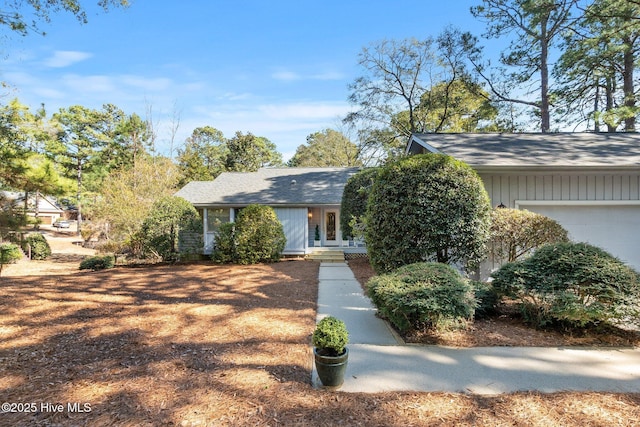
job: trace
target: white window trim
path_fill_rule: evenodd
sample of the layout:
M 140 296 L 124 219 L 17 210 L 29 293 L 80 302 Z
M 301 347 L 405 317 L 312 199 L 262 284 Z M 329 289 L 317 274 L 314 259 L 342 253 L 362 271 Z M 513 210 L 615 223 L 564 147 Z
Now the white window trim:
M 584 201 L 582 200 L 578 201 L 556 200 L 515 200 L 515 209 L 520 209 L 524 206 L 573 206 L 577 207 L 584 206 L 640 206 L 640 200 L 592 200 Z

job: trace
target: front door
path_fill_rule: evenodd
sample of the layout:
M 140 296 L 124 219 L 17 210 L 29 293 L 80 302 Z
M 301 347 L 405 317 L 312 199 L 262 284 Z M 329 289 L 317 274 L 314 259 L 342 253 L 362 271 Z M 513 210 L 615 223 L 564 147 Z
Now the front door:
M 324 229 L 325 233 L 325 242 L 324 242 L 326 246 L 339 246 L 339 210 L 325 210 L 325 216 L 324 220 L 325 225 Z

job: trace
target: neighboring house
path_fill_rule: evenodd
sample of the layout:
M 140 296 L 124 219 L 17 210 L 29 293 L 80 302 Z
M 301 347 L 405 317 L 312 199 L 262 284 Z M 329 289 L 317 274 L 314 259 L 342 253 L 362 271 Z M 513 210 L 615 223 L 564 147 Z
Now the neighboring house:
M 29 193 L 27 204 L 27 215 L 33 217 L 37 216 L 42 222 L 40 223 L 47 225 L 51 225 L 57 220 L 61 218 L 63 214 L 63 210 L 58 207 L 53 200 L 46 196 L 40 194 L 37 198 L 34 193 Z M 25 204 L 25 197 L 24 193 L 17 192 L 1 191 L 2 195 L 4 199 L 16 204 L 18 208 L 23 208 Z M 37 200 L 37 210 L 36 207 L 36 198 Z
M 192 203 L 202 215 L 205 240 L 205 253 L 212 253 L 215 233 L 221 223 L 234 221 L 240 209 L 251 204 L 267 205 L 273 207 L 283 226 L 287 240 L 284 255 L 300 255 L 310 253 L 314 247 L 315 231 L 317 225 L 323 247 L 343 247 L 347 244 L 342 239 L 340 228 L 340 208 L 343 190 L 348 178 L 359 170 L 358 168 L 265 168 L 254 172 L 225 172 L 212 181 L 195 181 L 189 183 L 175 194 Z
M 640 270 L 640 133 L 537 133 L 533 134 L 414 134 L 407 147 L 407 154 L 443 153 L 465 162 L 475 169 L 482 179 L 494 207 L 501 205 L 512 208 L 525 209 L 545 215 L 556 220 L 567 229 L 572 240 L 588 242 L 603 248 L 634 267 Z

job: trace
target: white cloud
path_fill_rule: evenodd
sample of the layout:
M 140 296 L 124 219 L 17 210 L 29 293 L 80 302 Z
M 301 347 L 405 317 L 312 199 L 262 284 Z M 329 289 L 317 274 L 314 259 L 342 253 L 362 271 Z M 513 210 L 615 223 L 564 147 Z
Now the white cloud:
M 298 80 L 302 78 L 299 74 L 289 71 L 279 71 L 277 72 L 276 72 L 271 75 L 273 79 L 277 80 L 286 81 L 293 81 Z
M 44 65 L 48 67 L 55 68 L 63 68 L 85 60 L 93 56 L 93 54 L 87 52 L 75 51 L 55 51 L 53 56 L 44 61 Z

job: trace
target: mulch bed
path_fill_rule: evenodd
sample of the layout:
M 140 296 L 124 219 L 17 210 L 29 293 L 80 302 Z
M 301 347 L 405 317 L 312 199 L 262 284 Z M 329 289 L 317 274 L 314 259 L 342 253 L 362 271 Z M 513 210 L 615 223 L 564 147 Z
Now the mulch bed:
M 375 394 L 331 392 L 311 388 L 312 359 L 309 339 L 315 325 L 318 263 L 306 261 L 287 261 L 275 264 L 251 266 L 227 266 L 208 263 L 134 268 L 119 268 L 98 272 L 0 277 L 0 400 L 20 405 L 21 412 L 0 413 L 0 425 L 5 426 L 309 426 L 344 425 L 355 426 L 492 425 L 632 426 L 640 417 L 640 394 L 596 393 L 519 393 L 496 396 L 481 396 L 447 393 L 381 393 Z M 62 412 L 54 412 L 58 404 L 64 405 Z
M 526 346 L 547 347 L 570 346 L 615 346 L 634 347 L 640 345 L 640 333 L 609 326 L 596 330 L 567 330 L 553 329 L 539 330 L 527 325 L 512 304 L 502 304 L 493 316 L 482 319 L 476 319 L 466 330 L 443 332 L 439 333 L 432 331 L 413 331 L 403 337 L 407 343 L 435 344 L 458 347 L 509 346 Z M 376 274 L 366 258 L 361 258 L 348 261 L 348 263 L 357 279 L 365 290 L 366 282 Z

